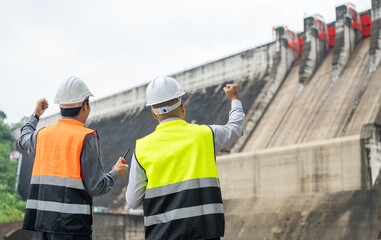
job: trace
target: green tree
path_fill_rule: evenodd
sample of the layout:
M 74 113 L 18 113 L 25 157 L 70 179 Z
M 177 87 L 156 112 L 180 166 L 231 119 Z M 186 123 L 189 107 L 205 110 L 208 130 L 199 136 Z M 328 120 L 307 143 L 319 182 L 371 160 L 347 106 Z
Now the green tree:
M 21 197 L 19 195 L 15 190 L 16 177 L 17 173 L 17 162 L 10 160 L 9 155 L 13 149 L 13 142 L 14 140 L 11 134 L 10 128 L 4 121 L 6 118 L 6 114 L 0 110 L 0 222 L 6 222 L 20 220 L 22 219 L 24 214 L 25 208 L 25 202 L 21 201 Z
M 25 211 L 26 206 L 26 202 L 20 200 L 20 196 L 15 194 L 12 194 L 6 191 L 0 186 L 0 223 L 7 222 L 18 221 L 23 219 Z
M 2 120 L 6 119 L 6 114 L 2 111 L 0 109 L 0 120 Z
M 9 155 L 12 150 L 13 146 L 13 138 L 9 127 L 5 122 L 4 124 L 4 119 L 0 119 L 0 185 L 3 185 L 5 191 L 12 193 L 14 192 L 15 181 L 16 179 L 17 163 L 9 160 Z M 0 115 L 6 116 L 1 110 Z

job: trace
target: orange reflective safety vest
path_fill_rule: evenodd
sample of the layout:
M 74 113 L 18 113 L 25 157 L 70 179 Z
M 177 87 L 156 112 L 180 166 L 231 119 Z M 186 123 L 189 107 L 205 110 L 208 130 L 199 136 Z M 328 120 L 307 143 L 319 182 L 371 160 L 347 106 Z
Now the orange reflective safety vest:
M 54 233 L 72 233 L 87 234 L 92 232 L 92 199 L 87 193 L 82 181 L 80 160 L 84 140 L 87 134 L 96 133 L 95 131 L 84 127 L 82 123 L 76 120 L 64 118 L 59 120 L 57 123 L 40 130 L 37 136 L 36 151 L 24 221 L 23 228 L 29 230 L 33 230 Z

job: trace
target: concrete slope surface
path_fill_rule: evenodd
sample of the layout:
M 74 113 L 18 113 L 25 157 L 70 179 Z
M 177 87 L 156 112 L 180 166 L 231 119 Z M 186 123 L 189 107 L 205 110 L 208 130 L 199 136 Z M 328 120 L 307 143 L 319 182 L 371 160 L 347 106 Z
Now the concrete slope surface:
M 305 85 L 300 85 L 298 72 L 299 64 L 295 65 L 286 79 L 282 87 L 274 99 L 244 147 L 243 151 L 254 151 L 259 149 L 290 145 L 301 143 L 359 134 L 363 125 L 374 121 L 379 110 L 380 104 L 379 99 L 381 91 L 377 77 L 378 71 L 370 73 L 368 61 L 369 39 L 364 39 L 357 46 L 347 66 L 337 80 L 331 79 L 332 59 L 332 52 L 329 53 L 310 81 Z

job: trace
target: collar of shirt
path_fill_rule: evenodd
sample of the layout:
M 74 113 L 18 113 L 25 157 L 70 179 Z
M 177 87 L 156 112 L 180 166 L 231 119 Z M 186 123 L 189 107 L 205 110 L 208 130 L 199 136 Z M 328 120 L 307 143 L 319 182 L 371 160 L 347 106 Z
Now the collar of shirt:
M 166 119 L 160 122 L 159 125 L 163 123 L 164 123 L 176 120 L 182 120 L 179 118 L 169 118 L 167 119 Z
M 84 123 L 83 123 L 78 120 L 74 118 L 70 117 L 61 116 L 60 120 L 61 119 L 70 119 L 76 121 L 80 123 L 84 126 Z

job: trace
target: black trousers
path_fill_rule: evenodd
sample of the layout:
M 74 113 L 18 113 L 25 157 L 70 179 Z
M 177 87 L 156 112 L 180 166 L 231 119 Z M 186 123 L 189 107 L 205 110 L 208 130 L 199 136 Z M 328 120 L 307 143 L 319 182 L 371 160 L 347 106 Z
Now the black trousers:
M 37 232 L 37 240 L 92 240 L 92 237 L 90 233 L 90 235 L 78 234 L 57 234 L 42 232 Z

